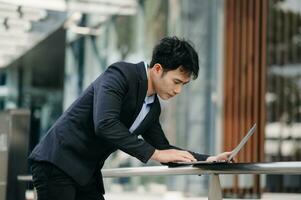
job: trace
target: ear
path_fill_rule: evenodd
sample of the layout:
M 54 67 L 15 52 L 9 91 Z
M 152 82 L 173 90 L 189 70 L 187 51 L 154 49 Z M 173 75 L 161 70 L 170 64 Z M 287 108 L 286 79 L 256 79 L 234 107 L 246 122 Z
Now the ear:
M 162 68 L 161 64 L 157 63 L 155 64 L 154 64 L 153 68 L 152 68 L 156 74 L 161 74 L 163 72 L 163 68 Z

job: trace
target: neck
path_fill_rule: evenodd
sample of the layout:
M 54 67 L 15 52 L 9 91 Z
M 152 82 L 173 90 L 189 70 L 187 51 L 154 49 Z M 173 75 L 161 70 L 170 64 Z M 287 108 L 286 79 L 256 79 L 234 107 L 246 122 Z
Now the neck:
M 147 68 L 148 78 L 148 85 L 147 96 L 151 96 L 155 94 L 155 93 L 152 80 L 152 76 L 150 72 L 150 68 Z

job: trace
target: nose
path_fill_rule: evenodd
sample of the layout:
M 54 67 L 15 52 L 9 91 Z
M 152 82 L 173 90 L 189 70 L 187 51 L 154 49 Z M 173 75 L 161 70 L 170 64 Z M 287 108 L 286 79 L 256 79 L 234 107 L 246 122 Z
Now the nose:
M 180 85 L 176 86 L 176 87 L 174 91 L 175 94 L 179 94 L 181 92 L 182 88 L 182 87 L 183 86 Z

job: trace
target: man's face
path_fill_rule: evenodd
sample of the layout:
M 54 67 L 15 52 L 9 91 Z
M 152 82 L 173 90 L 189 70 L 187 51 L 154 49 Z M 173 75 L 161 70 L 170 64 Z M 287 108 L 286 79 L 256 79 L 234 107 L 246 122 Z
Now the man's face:
M 154 74 L 154 78 L 153 81 L 155 92 L 164 100 L 166 100 L 178 94 L 182 91 L 182 87 L 190 81 L 191 77 L 191 76 L 180 67 L 179 67 L 175 70 L 164 72 L 162 66 L 159 64 L 155 64 L 155 65 L 152 69 Z

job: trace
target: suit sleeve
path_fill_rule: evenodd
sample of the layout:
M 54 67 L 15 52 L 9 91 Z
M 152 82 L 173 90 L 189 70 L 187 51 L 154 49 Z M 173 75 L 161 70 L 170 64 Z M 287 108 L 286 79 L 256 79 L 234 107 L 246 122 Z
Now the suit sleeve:
M 169 144 L 169 142 L 166 137 L 162 129 L 159 119 L 157 119 L 154 124 L 154 125 L 150 127 L 148 131 L 142 135 L 145 140 L 146 141 L 157 149 L 161 150 L 170 149 L 174 149 L 183 150 L 187 151 L 188 150 L 182 149 L 180 148 Z M 210 155 L 196 153 L 191 151 L 189 151 L 198 161 L 201 161 L 206 160 L 209 156 Z
M 94 95 L 93 106 L 94 104 L 93 115 L 95 133 L 97 136 L 105 139 L 109 142 L 113 144 L 119 149 L 137 158 L 141 161 L 145 163 L 150 159 L 155 150 L 155 148 L 143 140 L 138 138 L 136 134 L 131 134 L 128 129 L 120 120 L 120 115 L 123 99 L 128 89 L 127 79 L 124 73 L 117 67 L 111 65 L 101 77 L 94 82 Z

